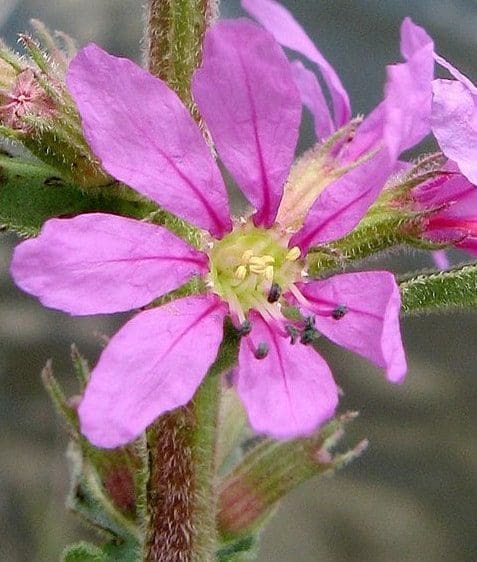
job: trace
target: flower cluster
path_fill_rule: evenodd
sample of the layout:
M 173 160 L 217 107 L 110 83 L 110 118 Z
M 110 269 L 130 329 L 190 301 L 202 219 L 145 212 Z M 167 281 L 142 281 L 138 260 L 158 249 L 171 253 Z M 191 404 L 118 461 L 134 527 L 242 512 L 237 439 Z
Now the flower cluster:
M 389 66 L 384 99 L 363 121 L 353 119 L 348 96 L 338 76 L 291 15 L 273 0 L 243 0 L 242 5 L 262 26 L 245 19 L 220 21 L 209 29 L 205 37 L 202 65 L 193 76 L 192 93 L 222 162 L 255 212 L 247 217 L 231 218 L 225 185 L 208 146 L 185 106 L 168 86 L 129 61 L 109 55 L 94 44 L 82 49 L 68 67 L 67 85 L 80 113 L 85 137 L 107 173 L 201 231 L 196 248 L 160 225 L 118 216 L 96 213 L 48 221 L 37 238 L 24 242 L 16 249 L 11 270 L 18 285 L 48 306 L 78 315 L 108 313 L 142 308 L 194 278 L 203 278 L 199 292 L 140 312 L 113 337 L 98 362 L 78 410 L 83 433 L 97 446 L 114 447 L 135 439 L 156 417 L 189 401 L 216 358 L 222 340 L 224 319 L 230 317 L 241 337 L 238 366 L 232 379 L 255 431 L 283 439 L 309 434 L 335 413 L 339 392 L 328 366 L 316 350 L 319 334 L 361 355 L 384 369 L 390 382 L 401 382 L 407 370 L 399 328 L 400 294 L 393 274 L 384 271 L 347 273 L 316 280 L 307 277 L 307 256 L 310 250 L 346 236 L 361 221 L 391 179 L 406 167 L 400 160 L 401 153 L 419 143 L 432 129 L 444 153 L 456 163 L 448 166 L 471 195 L 475 161 L 470 158 L 462 139 L 475 134 L 475 123 L 462 123 L 460 111 L 475 111 L 475 90 L 456 70 L 454 83 L 434 79 L 435 52 L 433 42 L 423 29 L 406 19 L 401 29 L 401 51 L 405 62 Z M 293 165 L 303 104 L 312 111 L 319 144 Z M 288 62 L 279 44 L 303 55 L 319 68 L 332 100 L 331 110 L 316 76 L 300 62 Z M 416 191 L 416 204 L 438 206 L 443 186 L 435 181 L 432 187 Z M 453 229 L 448 212 L 456 219 L 460 208 L 456 205 L 427 221 L 430 230 Z M 466 107 L 462 109 L 457 93 L 466 88 Z M 446 197 L 454 197 L 454 184 L 446 186 Z M 457 182 L 442 172 L 442 182 Z

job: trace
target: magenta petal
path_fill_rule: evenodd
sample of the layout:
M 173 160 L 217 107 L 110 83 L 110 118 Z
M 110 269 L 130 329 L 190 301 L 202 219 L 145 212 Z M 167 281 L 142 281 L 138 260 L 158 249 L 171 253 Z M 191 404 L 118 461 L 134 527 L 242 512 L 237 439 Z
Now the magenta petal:
M 399 318 L 401 301 L 399 289 L 393 275 L 387 272 L 361 272 L 338 275 L 322 281 L 316 281 L 305 284 L 300 284 L 299 288 L 303 295 L 310 303 L 306 310 L 315 315 L 315 325 L 318 330 L 334 342 L 359 354 L 386 370 L 388 380 L 395 383 L 403 381 L 407 368 L 400 332 Z M 330 313 L 343 305 L 347 311 L 339 320 L 334 319 Z
M 356 226 L 380 193 L 381 189 L 395 165 L 395 160 L 391 158 L 386 150 L 382 149 L 370 159 L 349 172 L 328 186 L 320 195 L 311 208 L 306 218 L 302 229 L 293 236 L 290 242 L 290 247 L 298 245 L 304 254 L 311 246 L 325 243 L 336 240 L 344 236 Z
M 208 270 L 208 257 L 195 249 L 164 228 L 144 222 L 108 214 L 93 213 L 78 216 L 72 219 L 53 219 L 46 222 L 39 236 L 21 243 L 15 250 L 11 270 L 15 282 L 25 291 L 38 297 L 44 305 L 78 315 L 108 313 L 129 310 L 148 304 L 154 299 L 180 286 L 195 274 L 205 274 Z
M 262 433 L 278 439 L 286 439 L 303 436 L 310 434 L 321 424 L 333 416 L 338 402 L 338 391 L 329 368 L 325 361 L 312 348 L 299 343 L 292 345 L 286 336 L 267 324 L 258 313 L 252 313 L 250 317 L 253 326 L 251 335 L 242 339 L 239 356 L 239 367 L 235 382 L 240 397 L 246 409 L 252 428 L 258 433 Z M 267 343 L 269 350 L 268 355 L 262 359 L 257 359 L 253 352 L 261 342 Z
M 322 140 L 330 136 L 336 130 L 332 118 L 329 111 L 327 103 L 316 75 L 305 67 L 299 60 L 292 63 L 292 69 L 295 81 L 299 90 L 303 104 L 308 108 L 314 118 L 315 132 L 317 139 Z
M 197 226 L 208 230 L 214 235 L 220 237 L 231 228 L 227 195 L 221 176 L 208 147 L 193 119 L 178 97 L 165 83 L 149 74 L 129 60 L 112 56 L 92 43 L 80 51 L 70 65 L 67 80 L 68 87 L 80 111 L 85 135 L 93 151 L 100 159 L 104 168 L 113 176 L 156 202 L 167 210 Z
M 397 159 L 400 153 L 421 141 L 431 130 L 430 122 L 432 97 L 432 84 L 434 69 L 433 44 L 430 43 L 417 52 L 405 63 L 388 66 L 387 71 L 388 77 L 385 89 L 386 96 L 385 103 L 385 110 L 386 116 L 384 130 L 384 140 Z
M 319 51 L 303 29 L 286 8 L 272 0 L 241 0 L 242 7 L 268 30 L 272 33 L 277 41 L 284 46 L 293 50 L 303 55 L 318 66 L 330 92 L 333 103 L 336 128 L 338 128 L 348 123 L 351 117 L 351 109 L 348 95 L 335 71 Z
M 207 123 L 221 158 L 250 202 L 258 211 L 254 220 L 257 225 L 269 226 L 273 224 L 294 155 L 301 118 L 301 102 L 288 62 L 280 47 L 270 34 L 247 20 L 221 21 L 208 31 L 205 38 L 202 67 L 196 71 L 193 81 L 193 91 L 195 99 Z
M 81 431 L 96 446 L 110 448 L 128 443 L 135 438 L 160 415 L 186 403 L 191 399 L 216 357 L 222 338 L 224 317 L 227 311 L 226 306 L 216 296 L 196 296 L 172 301 L 166 305 L 140 313 L 125 325 L 110 341 L 93 372 L 79 409 Z
M 425 50 L 429 45 L 433 45 L 432 39 L 425 30 L 425 29 L 415 24 L 410 17 L 405 17 L 401 25 L 401 53 L 407 61 L 424 48 Z
M 466 86 L 466 87 L 474 96 L 477 95 L 477 87 L 467 76 L 462 73 L 455 67 L 449 62 L 441 56 L 434 53 L 434 58 L 437 63 L 444 68 L 457 80 Z
M 472 93 L 463 82 L 446 80 L 434 80 L 433 85 L 432 122 L 432 130 L 444 154 L 456 162 L 460 170 L 473 184 L 477 184 L 477 95 Z

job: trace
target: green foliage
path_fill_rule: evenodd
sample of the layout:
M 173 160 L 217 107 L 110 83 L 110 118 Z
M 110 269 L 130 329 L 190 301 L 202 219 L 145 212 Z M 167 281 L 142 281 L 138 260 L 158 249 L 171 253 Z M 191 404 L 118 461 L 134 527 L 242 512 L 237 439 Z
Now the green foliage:
M 25 236 L 31 236 L 36 235 L 45 221 L 53 217 L 69 216 L 87 212 L 107 212 L 142 218 L 147 210 L 156 208 L 142 201 L 129 201 L 122 197 L 121 188 L 116 184 L 103 188 L 103 192 L 98 192 L 94 194 L 85 194 L 77 187 L 66 182 L 58 176 L 55 170 L 42 164 L 27 162 L 0 154 L 0 224 L 3 228 L 14 231 Z
M 402 310 L 404 314 L 416 314 L 437 311 L 446 311 L 454 309 L 475 309 L 477 305 L 477 264 L 468 264 L 445 271 L 415 274 L 401 279 L 400 284 L 402 303 Z

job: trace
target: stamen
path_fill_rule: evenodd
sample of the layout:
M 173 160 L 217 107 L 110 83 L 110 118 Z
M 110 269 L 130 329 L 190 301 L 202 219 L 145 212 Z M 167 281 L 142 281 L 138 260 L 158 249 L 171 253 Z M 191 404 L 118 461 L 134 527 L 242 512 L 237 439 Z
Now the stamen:
M 241 325 L 238 330 L 239 335 L 242 337 L 249 335 L 252 329 L 252 326 L 250 321 L 249 320 L 245 320 Z
M 263 359 L 268 355 L 269 351 L 269 347 L 267 343 L 265 342 L 260 342 L 255 351 L 255 357 L 258 359 Z
M 331 315 L 333 319 L 338 320 L 342 318 L 347 314 L 348 310 L 347 306 L 343 304 L 341 304 L 334 310 L 333 311 Z
M 295 345 L 297 341 L 299 336 L 299 331 L 295 326 L 291 325 L 287 325 L 286 324 L 285 329 L 287 333 L 290 337 L 291 342 L 290 340 L 291 345 Z
M 241 265 L 239 266 L 238 266 L 235 272 L 235 277 L 241 281 L 242 281 L 246 278 L 247 274 L 247 270 L 246 266 L 242 265 Z
M 277 283 L 273 283 L 271 286 L 267 299 L 269 303 L 274 303 L 278 301 L 280 297 L 282 292 L 281 288 Z
M 243 264 L 248 264 L 253 255 L 253 251 L 251 250 L 246 250 L 243 254 L 241 260 Z
M 272 282 L 274 277 L 274 270 L 273 266 L 270 265 L 266 267 L 265 270 L 264 274 L 267 281 Z
M 253 256 L 249 258 L 248 263 L 252 265 L 257 265 L 263 266 L 267 265 L 272 264 L 275 262 L 275 258 L 273 256 L 267 255 L 263 255 L 265 256 Z
M 297 261 L 301 254 L 301 250 L 298 246 L 294 246 L 296 247 L 291 248 L 287 254 L 285 258 L 288 261 Z
M 319 334 L 317 330 L 314 328 L 305 328 L 302 333 L 300 340 L 302 344 L 306 345 L 310 344 L 314 342 L 319 338 Z

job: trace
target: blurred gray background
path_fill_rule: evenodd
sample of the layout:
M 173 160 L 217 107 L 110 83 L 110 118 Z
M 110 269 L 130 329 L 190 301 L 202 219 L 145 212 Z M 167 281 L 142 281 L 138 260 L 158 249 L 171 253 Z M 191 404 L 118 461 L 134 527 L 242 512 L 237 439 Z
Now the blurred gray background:
M 313 481 L 296 491 L 287 501 L 264 535 L 260 562 L 477 562 L 477 441 L 475 435 L 477 395 L 476 368 L 477 321 L 475 313 L 405 319 L 403 329 L 409 360 L 409 376 L 401 387 L 389 386 L 378 371 L 347 353 L 327 345 L 323 350 L 345 392 L 343 407 L 362 411 L 349 436 L 348 442 L 366 437 L 372 442 L 365 456 L 332 479 Z M 63 451 L 66 441 L 41 386 L 39 372 L 49 356 L 53 358 L 57 375 L 68 387 L 73 388 L 68 348 L 73 341 L 93 361 L 100 351 L 98 333 L 112 334 L 115 322 L 103 317 L 77 319 L 42 308 L 39 303 L 15 289 L 7 273 L 14 237 L 0 234 L 0 415 L 1 419 L 0 502 L 0 561 L 5 562 L 55 562 L 64 544 L 87 535 L 74 517 L 62 508 L 67 486 L 67 470 Z M 403 16 L 410 15 L 433 35 L 440 52 L 477 80 L 477 4 L 475 0 L 421 0 L 413 2 L 398 0 L 291 0 L 285 2 L 302 22 L 340 74 L 352 97 L 354 114 L 368 111 L 381 97 L 385 64 L 398 60 L 398 29 Z M 133 0 L 0 0 L 0 34 L 13 45 L 16 33 L 25 30 L 31 17 L 39 18 L 53 29 L 61 29 L 76 37 L 80 44 L 94 40 L 113 52 L 139 60 L 142 29 L 141 1 Z M 428 255 L 398 254 L 378 260 L 373 266 L 402 271 L 431 265 Z M 222 1 L 222 15 L 234 16 L 240 13 L 238 0 Z M 305 124 L 303 146 L 309 144 L 309 123 Z M 456 254 L 453 261 L 466 258 Z

